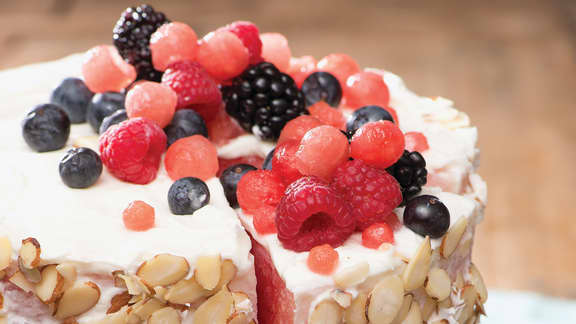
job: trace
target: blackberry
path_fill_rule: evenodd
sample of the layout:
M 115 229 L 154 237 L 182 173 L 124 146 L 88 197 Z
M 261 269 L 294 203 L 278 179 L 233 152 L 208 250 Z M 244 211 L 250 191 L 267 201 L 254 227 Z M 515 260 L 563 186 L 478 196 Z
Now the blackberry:
M 410 152 L 405 150 L 401 158 L 393 165 L 386 170 L 400 183 L 403 199 L 401 206 L 406 204 L 408 200 L 417 194 L 421 191 L 421 187 L 427 183 L 427 172 L 425 159 L 423 157 L 420 153 L 416 151 Z
M 246 69 L 240 76 L 235 78 L 232 85 L 223 87 L 222 91 L 228 114 L 235 118 L 246 131 L 252 132 L 261 138 L 267 140 L 274 140 L 278 138 L 282 129 L 287 122 L 303 114 L 309 114 L 306 109 L 304 96 L 290 76 L 279 71 L 272 63 L 263 62 Z
M 152 62 L 149 44 L 151 36 L 159 27 L 166 23 L 170 22 L 162 12 L 157 12 L 149 5 L 144 4 L 137 7 L 131 7 L 126 9 L 122 14 L 116 24 L 113 31 L 113 41 L 120 54 L 126 61 L 134 66 L 138 73 L 137 79 L 143 79 L 160 82 L 162 73 L 154 69 Z

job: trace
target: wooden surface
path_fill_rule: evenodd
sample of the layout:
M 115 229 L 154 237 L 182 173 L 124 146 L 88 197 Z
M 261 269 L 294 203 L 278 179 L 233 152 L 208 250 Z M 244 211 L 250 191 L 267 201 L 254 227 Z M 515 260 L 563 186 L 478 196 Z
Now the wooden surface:
M 317 0 L 313 1 L 269 1 L 265 0 L 223 1 L 198 0 L 190 1 L 149 1 L 174 19 L 190 23 L 200 35 L 233 20 L 243 19 L 256 21 L 263 31 L 280 31 L 288 37 L 295 55 L 311 54 L 319 58 L 331 52 L 345 52 L 356 58 L 362 65 L 386 68 L 404 77 L 408 85 L 420 94 L 453 98 L 460 109 L 466 111 L 479 128 L 482 153 L 481 175 L 489 182 L 489 205 L 484 223 L 480 225 L 474 258 L 491 287 L 528 289 L 550 294 L 576 298 L 576 209 L 574 184 L 576 179 L 576 1 L 456 1 L 378 1 Z M 0 68 L 57 58 L 110 40 L 112 27 L 123 8 L 136 2 L 104 0 L 95 1 L 65 0 L 12 1 L 0 0 Z

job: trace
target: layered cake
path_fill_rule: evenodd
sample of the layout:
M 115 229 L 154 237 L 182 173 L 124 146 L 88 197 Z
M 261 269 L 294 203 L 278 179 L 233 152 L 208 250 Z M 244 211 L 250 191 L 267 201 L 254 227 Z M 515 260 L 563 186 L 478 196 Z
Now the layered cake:
M 421 97 L 408 90 L 399 77 L 382 69 L 362 68 L 347 54 L 331 54 L 317 61 L 311 56 L 293 57 L 286 37 L 277 33 L 261 33 L 253 22 L 234 22 L 199 38 L 188 24 L 172 21 L 146 4 L 124 10 L 113 31 L 113 45 L 101 45 L 61 60 L 0 72 L 1 99 L 6 105 L 0 112 L 1 168 L 3 202 L 0 206 L 0 323 L 145 323 L 300 324 L 479 323 L 488 292 L 470 256 L 476 227 L 482 219 L 487 187 L 476 171 L 478 164 L 477 133 L 466 114 L 455 109 L 449 99 Z

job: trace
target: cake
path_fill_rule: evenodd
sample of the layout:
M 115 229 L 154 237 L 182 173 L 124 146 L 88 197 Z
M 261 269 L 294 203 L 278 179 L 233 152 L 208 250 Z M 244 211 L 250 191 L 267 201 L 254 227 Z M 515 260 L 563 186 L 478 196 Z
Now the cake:
M 6 107 L 0 111 L 0 133 L 6 139 L 0 146 L 4 158 L 0 160 L 3 202 L 0 206 L 0 323 L 15 324 L 42 323 L 283 323 L 478 323 L 488 294 L 480 273 L 470 259 L 475 227 L 481 222 L 486 201 L 486 186 L 476 171 L 478 164 L 477 133 L 466 114 L 455 109 L 448 99 L 420 97 L 409 90 L 398 76 L 380 69 L 362 68 L 346 54 L 331 54 L 317 62 L 312 56 L 292 57 L 284 35 L 260 32 L 250 22 L 234 22 L 199 39 L 189 25 L 169 21 L 164 14 L 144 5 L 125 10 L 114 29 L 114 46 L 105 45 L 55 61 L 0 72 L 1 98 Z

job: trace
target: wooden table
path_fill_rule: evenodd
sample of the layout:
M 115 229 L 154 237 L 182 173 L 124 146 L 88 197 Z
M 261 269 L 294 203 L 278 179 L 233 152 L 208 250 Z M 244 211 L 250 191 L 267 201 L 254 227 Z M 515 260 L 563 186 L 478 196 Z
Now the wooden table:
M 356 58 L 362 65 L 384 67 L 403 76 L 410 87 L 419 93 L 430 96 L 442 96 L 454 99 L 458 107 L 468 113 L 479 128 L 482 159 L 481 173 L 489 184 L 489 205 L 485 221 L 480 227 L 474 258 L 492 287 L 525 289 L 576 298 L 576 209 L 574 184 L 576 180 L 576 2 L 568 0 L 540 1 L 513 0 L 503 1 L 377 1 L 318 0 L 314 1 L 268 1 L 264 0 L 226 1 L 195 0 L 191 1 L 149 1 L 174 19 L 190 23 L 200 35 L 235 19 L 255 20 L 263 31 L 280 31 L 289 38 L 294 55 L 312 54 L 319 58 L 331 52 L 345 52 Z M 124 7 L 135 2 L 72 0 L 13 1 L 2 0 L 0 4 L 0 68 L 56 58 L 110 41 L 113 24 Z

